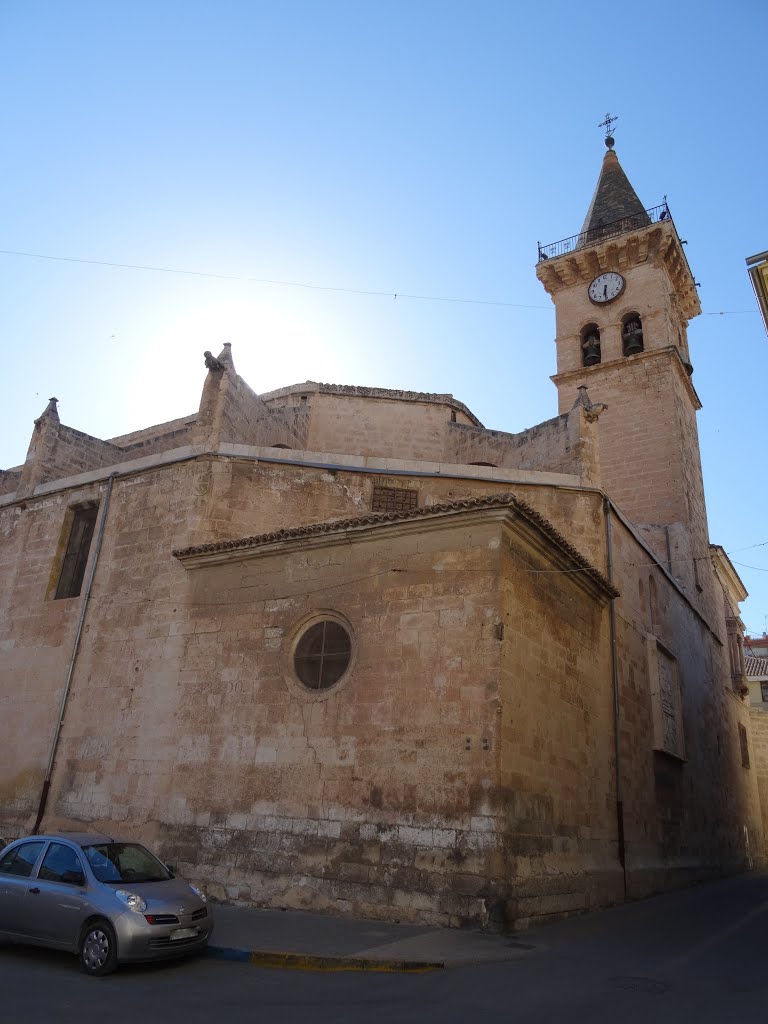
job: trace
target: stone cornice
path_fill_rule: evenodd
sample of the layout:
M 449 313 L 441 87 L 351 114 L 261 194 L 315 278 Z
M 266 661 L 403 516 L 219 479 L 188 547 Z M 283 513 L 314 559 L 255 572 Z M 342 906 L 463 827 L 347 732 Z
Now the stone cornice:
M 701 313 L 701 307 L 693 276 L 673 222 L 666 220 L 604 241 L 591 244 L 554 258 L 537 263 L 536 273 L 549 294 L 553 296 L 562 290 L 578 284 L 587 285 L 599 274 L 607 270 L 625 271 L 648 262 L 662 266 L 666 271 L 684 317 L 689 320 Z
M 654 349 L 626 357 L 600 363 L 590 367 L 581 367 L 551 376 L 551 380 L 558 386 L 562 383 L 574 382 L 579 379 L 589 386 L 591 381 L 595 381 L 602 371 L 624 368 L 629 363 L 642 360 L 650 360 L 663 356 L 673 360 L 679 372 L 680 378 L 694 406 L 697 411 L 702 408 L 702 404 L 692 383 L 691 377 L 686 370 L 685 365 L 676 346 L 667 346 L 660 349 Z
M 267 405 L 272 400 L 292 395 L 327 394 L 345 397 L 354 397 L 444 405 L 450 408 L 463 413 L 477 426 L 484 426 L 466 405 L 450 394 L 432 393 L 425 393 L 403 390 L 350 385 L 341 385 L 308 381 L 303 384 L 290 385 L 259 396 Z
M 552 524 L 525 502 L 510 492 L 433 505 L 401 513 L 374 513 L 349 519 L 326 522 L 228 541 L 199 545 L 174 551 L 173 555 L 188 569 L 218 565 L 274 555 L 376 538 L 384 531 L 388 538 L 402 534 L 451 528 L 482 519 L 503 522 L 512 533 L 524 538 L 528 546 L 545 555 L 557 570 L 565 572 L 576 582 L 605 598 L 618 596 L 618 591 Z
M 0 494 L 0 508 L 12 506 L 106 481 L 113 474 L 123 479 L 201 459 L 236 459 L 264 465 L 278 465 L 301 470 L 309 469 L 355 473 L 380 478 L 400 477 L 411 479 L 456 479 L 512 486 L 551 486 L 580 489 L 583 484 L 578 475 L 552 471 L 490 467 L 444 462 L 434 462 L 293 450 L 281 450 L 270 447 L 248 446 L 222 442 L 212 448 L 204 444 L 188 446 L 100 468 L 38 485 L 32 494 L 22 498 L 14 492 Z
M 748 592 L 745 587 L 733 564 L 722 546 L 710 543 L 710 553 L 717 572 L 721 575 L 721 580 L 726 582 L 730 591 L 736 602 L 744 601 L 748 596 Z

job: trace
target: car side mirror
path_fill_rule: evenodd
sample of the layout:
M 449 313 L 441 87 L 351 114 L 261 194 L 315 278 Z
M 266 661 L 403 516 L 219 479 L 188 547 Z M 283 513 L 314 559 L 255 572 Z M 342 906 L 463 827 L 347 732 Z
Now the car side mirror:
M 173 877 L 175 877 L 175 866 L 171 864 L 165 864 L 165 866 L 168 871 L 171 875 Z

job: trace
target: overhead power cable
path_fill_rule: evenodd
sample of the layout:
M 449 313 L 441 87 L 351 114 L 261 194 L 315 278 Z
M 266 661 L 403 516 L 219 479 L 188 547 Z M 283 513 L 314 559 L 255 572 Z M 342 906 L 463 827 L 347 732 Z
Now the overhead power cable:
M 504 301 L 441 296 L 379 290 L 373 290 L 253 277 L 166 267 L 51 255 L 37 253 L 0 249 L 0 254 L 63 262 L 110 267 L 118 269 L 128 269 L 241 282 L 363 295 L 396 299 L 406 299 L 546 310 L 552 310 L 551 305 L 538 305 L 515 303 Z
M 60 256 L 22 251 L 0 249 L 0 254 L 29 258 L 106 267 L 117 269 L 126 269 L 238 282 L 379 297 L 401 299 L 541 310 L 551 311 L 552 305 L 527 304 L 504 301 L 421 294 L 393 291 L 366 289 L 236 275 L 230 275 L 212 272 L 65 256 Z M 758 310 L 722 311 L 705 311 L 703 315 L 721 316 L 726 315 L 757 314 Z

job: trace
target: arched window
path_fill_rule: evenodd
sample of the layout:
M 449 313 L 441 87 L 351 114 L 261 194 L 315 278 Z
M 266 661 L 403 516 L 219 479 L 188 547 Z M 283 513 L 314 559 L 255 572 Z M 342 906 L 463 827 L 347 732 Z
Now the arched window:
M 581 347 L 583 355 L 583 365 L 587 367 L 601 363 L 600 330 L 596 324 L 592 323 L 585 326 L 581 332 Z
M 622 334 L 623 352 L 625 356 L 637 354 L 644 350 L 642 322 L 640 316 L 635 312 L 631 312 L 624 317 L 622 321 Z

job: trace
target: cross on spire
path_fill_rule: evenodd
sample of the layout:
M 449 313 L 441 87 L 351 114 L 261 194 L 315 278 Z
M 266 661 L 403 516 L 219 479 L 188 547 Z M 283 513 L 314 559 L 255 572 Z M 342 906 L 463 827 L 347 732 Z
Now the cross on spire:
M 611 130 L 612 124 L 618 120 L 618 116 L 614 117 L 607 113 L 604 121 L 599 124 L 598 127 L 604 127 L 606 131 L 605 143 L 608 148 L 612 149 L 614 142 Z

